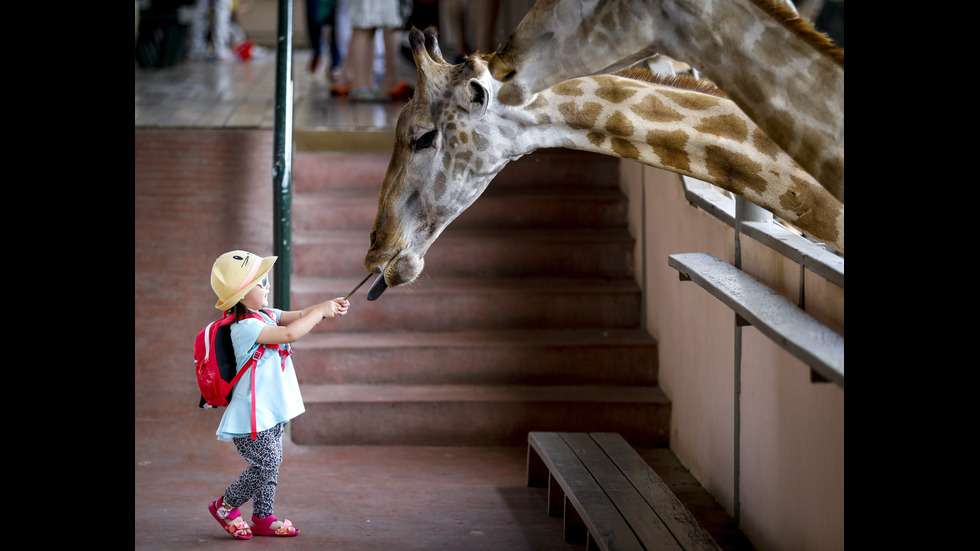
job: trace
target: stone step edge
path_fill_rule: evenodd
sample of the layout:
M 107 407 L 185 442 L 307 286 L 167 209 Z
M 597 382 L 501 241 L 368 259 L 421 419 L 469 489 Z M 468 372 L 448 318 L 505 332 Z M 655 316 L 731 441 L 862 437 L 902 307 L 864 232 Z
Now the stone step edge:
M 610 403 L 670 405 L 670 400 L 659 386 L 618 386 L 596 385 L 568 386 L 552 385 L 530 386 L 508 385 L 457 385 L 451 384 L 439 385 L 345 384 L 318 384 L 300 384 L 304 401 L 310 404 L 323 403 L 437 403 L 441 402 L 472 403 L 532 403 L 537 402 Z
M 593 185 L 588 183 L 572 184 L 530 183 L 525 186 L 505 186 L 495 187 L 491 184 L 479 199 L 577 199 L 591 201 L 626 202 L 627 198 L 618 187 Z M 304 200 L 325 201 L 332 199 L 339 201 L 363 201 L 369 197 L 373 199 L 370 206 L 375 208 L 380 189 L 380 185 L 373 189 L 362 186 L 342 187 L 296 191 L 293 195 L 294 203 Z
M 512 348 L 591 347 L 657 346 L 657 341 L 643 329 L 543 329 L 537 330 L 435 331 L 431 332 L 385 331 L 370 332 L 360 331 L 334 331 L 314 332 L 292 345 L 294 350 L 341 349 L 443 348 Z
M 559 293 L 566 294 L 571 292 L 594 293 L 616 293 L 635 294 L 641 291 L 633 278 L 606 279 L 602 278 L 564 278 L 510 277 L 504 278 L 426 277 L 423 271 L 423 276 L 414 282 L 405 286 L 390 288 L 384 296 L 399 295 L 487 293 Z M 308 276 L 292 277 L 290 283 L 291 295 L 315 293 L 334 292 L 346 293 L 355 287 L 366 274 L 359 274 L 348 277 L 321 278 Z M 352 299 L 358 298 L 362 299 L 378 276 L 373 274 L 369 279 L 355 294 Z
M 483 240 L 491 241 L 513 241 L 518 238 L 521 242 L 531 241 L 596 242 L 634 242 L 625 226 L 598 228 L 546 228 L 542 229 L 526 228 L 462 228 L 448 227 L 439 238 L 439 242 Z M 342 230 L 344 229 L 318 230 L 301 229 L 292 231 L 292 242 L 296 245 L 342 243 L 364 243 L 366 252 L 371 230 L 358 229 Z

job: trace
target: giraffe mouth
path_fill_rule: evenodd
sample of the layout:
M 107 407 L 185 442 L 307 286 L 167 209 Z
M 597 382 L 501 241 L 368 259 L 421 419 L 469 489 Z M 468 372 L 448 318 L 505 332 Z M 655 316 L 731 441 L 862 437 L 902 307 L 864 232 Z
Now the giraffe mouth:
M 405 285 L 413 282 L 423 270 L 424 264 L 424 258 L 411 254 L 407 254 L 403 251 L 393 258 L 380 266 L 380 274 L 369 290 L 367 298 L 370 302 L 376 300 L 390 287 L 395 287 Z

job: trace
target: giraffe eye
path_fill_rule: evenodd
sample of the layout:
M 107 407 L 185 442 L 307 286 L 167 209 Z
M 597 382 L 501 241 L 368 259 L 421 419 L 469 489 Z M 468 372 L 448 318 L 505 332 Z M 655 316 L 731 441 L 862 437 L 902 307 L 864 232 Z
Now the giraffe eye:
M 416 151 L 432 147 L 434 139 L 436 135 L 436 130 L 430 131 L 417 138 L 412 148 Z

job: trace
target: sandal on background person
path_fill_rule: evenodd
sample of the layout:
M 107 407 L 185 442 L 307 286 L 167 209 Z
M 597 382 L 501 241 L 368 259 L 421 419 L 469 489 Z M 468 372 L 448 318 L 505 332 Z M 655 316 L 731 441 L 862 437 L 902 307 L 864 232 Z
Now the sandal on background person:
M 278 520 L 276 516 L 271 514 L 263 519 L 252 514 L 252 521 L 253 525 L 252 528 L 254 535 L 261 536 L 295 536 L 299 534 L 300 530 L 295 528 L 289 519 L 284 520 L 279 528 L 272 530 L 271 525 Z
M 400 81 L 398 85 L 393 88 L 387 90 L 383 93 L 393 101 L 408 101 L 412 97 L 414 90 L 406 81 Z
M 330 89 L 331 95 L 339 97 L 344 97 L 348 96 L 351 92 L 353 87 L 349 85 L 337 84 L 333 84 Z
M 226 519 L 232 519 L 241 518 L 239 508 L 229 509 L 224 505 L 223 496 L 217 500 L 209 503 L 209 510 L 212 515 L 224 529 L 224 530 L 237 539 L 250 539 L 253 534 L 248 524 L 242 519 L 235 523 L 229 524 Z

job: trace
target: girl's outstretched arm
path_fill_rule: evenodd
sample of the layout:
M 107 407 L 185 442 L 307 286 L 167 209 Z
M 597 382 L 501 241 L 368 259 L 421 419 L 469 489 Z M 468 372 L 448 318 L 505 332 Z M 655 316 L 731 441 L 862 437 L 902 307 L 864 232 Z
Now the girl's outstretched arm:
M 300 311 L 290 311 L 282 312 L 279 326 L 267 326 L 262 329 L 255 341 L 260 344 L 282 344 L 291 343 L 308 334 L 322 319 L 346 315 L 350 302 L 339 297 L 304 309 Z

